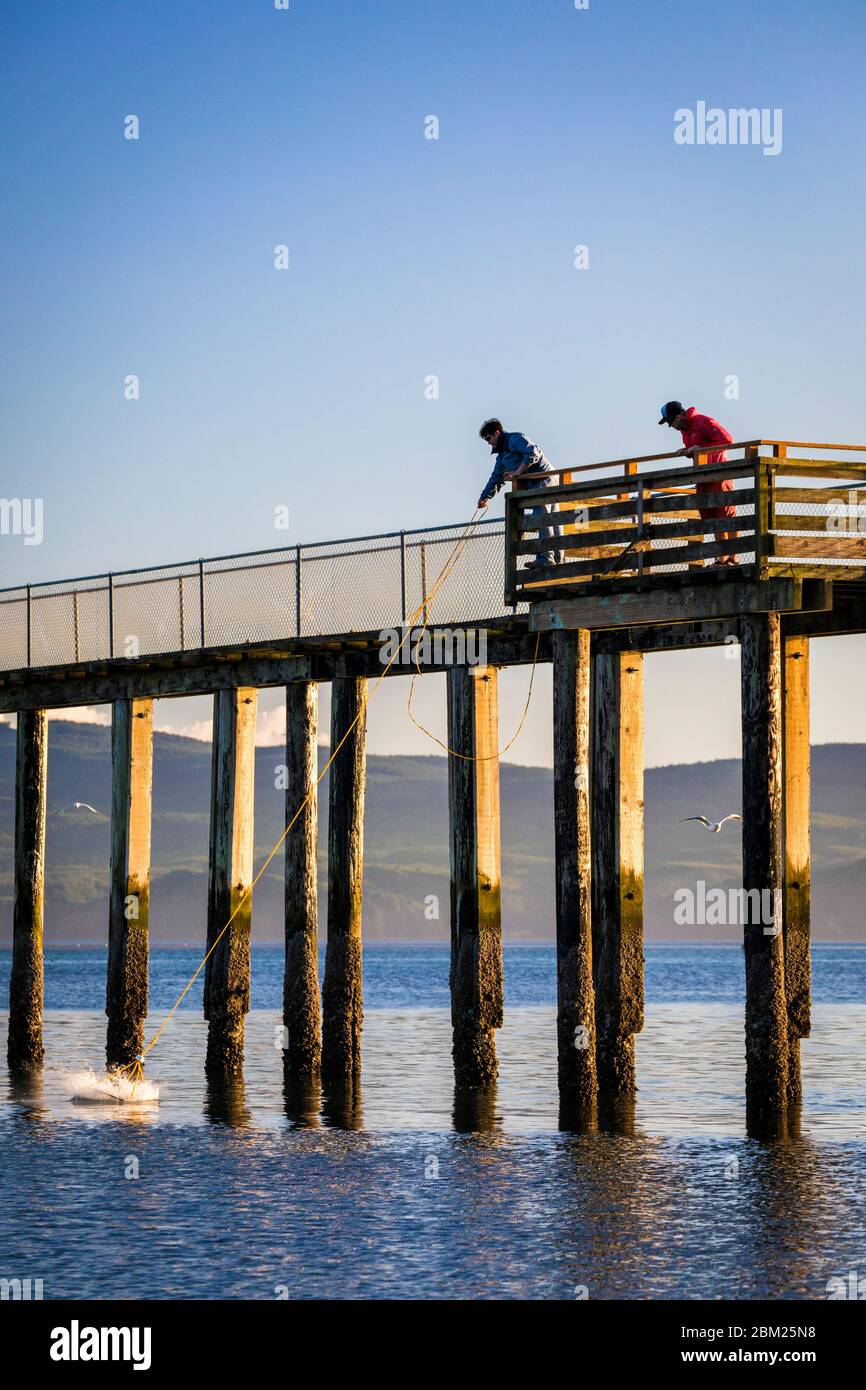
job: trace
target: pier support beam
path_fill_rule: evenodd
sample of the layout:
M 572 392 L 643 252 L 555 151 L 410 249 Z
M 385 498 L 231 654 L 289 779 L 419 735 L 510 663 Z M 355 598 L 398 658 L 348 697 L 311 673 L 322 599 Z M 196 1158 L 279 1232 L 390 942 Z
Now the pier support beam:
M 598 1086 L 606 1095 L 628 1095 L 636 1089 L 634 1035 L 642 1030 L 644 1019 L 643 902 L 644 818 L 643 657 L 639 653 L 603 654 L 593 655 L 591 779 L 592 871 L 592 936 L 596 1015 Z
M 747 1124 L 753 1129 L 785 1110 L 788 1072 L 788 1028 L 782 924 L 782 821 L 783 787 L 782 672 L 779 613 L 743 616 L 741 622 L 743 830 L 743 884 L 750 898 L 744 926 L 746 993 L 745 1027 Z
M 250 997 L 250 942 L 252 907 L 250 891 L 253 873 L 253 801 L 257 690 L 250 688 L 218 691 L 214 696 L 207 942 L 209 950 L 219 940 L 207 962 L 204 987 L 205 1016 L 209 1022 L 206 1068 L 213 1076 L 226 1076 L 241 1073 L 243 1062 L 244 1024 Z
M 151 841 L 153 710 L 151 699 L 117 699 L 112 706 L 112 783 L 109 927 L 106 1013 L 108 1018 L 106 1054 L 108 1068 L 130 1064 L 142 1050 L 148 1001 L 148 929 Z
M 810 723 L 809 638 L 795 637 L 785 639 L 783 655 L 784 817 L 784 969 L 789 1041 L 787 1091 L 789 1104 L 798 1104 L 802 1098 L 800 1059 L 800 1039 L 809 1036 L 811 1007 L 810 928 Z
M 500 857 L 500 796 L 499 792 L 497 671 L 490 667 L 453 667 L 447 673 L 448 743 L 455 755 L 448 758 L 451 891 L 451 957 L 450 978 L 455 1078 L 458 1088 L 478 1088 L 488 1086 L 498 1074 L 494 1031 L 503 1025 Z
M 353 1086 L 361 1071 L 361 1037 L 363 1018 L 362 972 L 362 921 L 363 831 L 366 764 L 366 678 L 335 677 L 331 686 L 331 751 L 339 749 L 330 770 L 328 843 L 328 929 L 323 997 L 322 1077 L 327 1087 L 344 1089 Z
M 586 629 L 556 632 L 553 638 L 554 810 L 555 827 L 557 943 L 557 1019 L 559 1090 L 563 1103 L 579 1108 L 591 1105 L 597 1093 L 595 1009 L 592 966 L 591 872 L 589 780 L 590 637 Z
M 285 847 L 285 962 L 283 1015 L 286 1037 L 284 1060 L 288 1071 L 297 1077 L 311 1078 L 319 1069 L 321 1056 L 321 1030 L 318 969 L 317 897 L 318 816 L 317 811 L 317 752 L 318 688 L 315 682 L 296 682 L 286 687 L 286 764 L 285 825 L 289 827 Z
M 7 1052 L 9 1070 L 19 1071 L 40 1066 L 44 1056 L 42 1033 L 43 1013 L 43 925 L 45 834 L 47 771 L 47 718 L 44 710 L 21 710 L 17 714 L 15 812 L 13 933 Z

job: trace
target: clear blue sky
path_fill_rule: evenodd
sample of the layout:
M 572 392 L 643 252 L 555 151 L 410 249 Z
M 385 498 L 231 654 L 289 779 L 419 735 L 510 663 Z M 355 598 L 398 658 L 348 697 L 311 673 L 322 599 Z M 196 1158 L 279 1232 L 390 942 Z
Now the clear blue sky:
M 866 441 L 863 236 L 866 99 L 862 77 L 866 8 L 861 0 L 591 2 L 587 12 L 567 0 L 294 0 L 285 12 L 262 0 L 70 0 L 47 4 L 5 0 L 2 9 L 3 302 L 1 396 L 5 496 L 43 496 L 46 540 L 38 548 L 0 537 L 2 585 L 377 530 L 460 520 L 470 514 L 488 463 L 476 427 L 491 412 L 537 439 L 557 465 L 661 448 L 658 403 L 673 395 L 721 417 L 735 435 Z M 702 100 L 710 106 L 782 108 L 784 148 L 677 146 L 673 112 Z M 696 670 L 710 700 L 721 700 L 708 657 L 673 659 L 650 682 L 651 762 L 701 756 L 702 729 L 671 731 L 671 713 Z M 850 642 L 815 660 L 843 707 L 831 719 L 836 736 L 857 737 L 859 711 L 844 705 L 844 675 L 864 654 Z M 514 756 L 540 761 L 549 741 L 543 680 L 538 712 Z M 727 697 L 712 748 L 702 756 L 736 751 L 736 713 Z M 521 675 L 505 680 L 503 735 L 519 716 Z M 383 702 L 395 749 L 420 746 L 411 733 L 393 736 L 396 687 Z M 160 706 L 163 727 L 191 722 L 188 706 Z M 420 712 L 441 716 L 441 683 L 431 680 Z M 290 506 L 290 533 L 273 530 L 278 504 Z M 274 270 L 273 247 L 290 246 L 290 270 Z M 140 140 L 122 138 L 127 114 L 140 118 Z M 575 244 L 589 246 L 589 270 L 573 268 Z M 140 400 L 123 399 L 128 374 L 140 377 Z M 440 377 L 440 399 L 424 399 L 427 375 Z M 424 139 L 426 116 L 439 117 L 440 139 Z M 727 376 L 739 377 L 740 399 L 724 399 Z

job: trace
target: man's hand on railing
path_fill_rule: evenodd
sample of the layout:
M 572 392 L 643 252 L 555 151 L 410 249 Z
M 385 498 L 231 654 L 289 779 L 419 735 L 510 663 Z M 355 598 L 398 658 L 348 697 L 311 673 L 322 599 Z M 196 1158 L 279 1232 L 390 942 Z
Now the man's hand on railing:
M 502 480 L 515 483 L 519 480 L 524 479 L 530 480 L 539 479 L 551 479 L 551 474 L 548 472 L 536 472 L 531 468 L 519 469 L 505 474 Z

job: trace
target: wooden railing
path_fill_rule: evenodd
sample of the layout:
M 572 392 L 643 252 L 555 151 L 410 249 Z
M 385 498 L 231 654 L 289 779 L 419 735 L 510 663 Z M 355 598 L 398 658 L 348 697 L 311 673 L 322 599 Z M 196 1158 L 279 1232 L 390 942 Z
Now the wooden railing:
M 724 446 L 730 461 L 711 465 L 703 461 L 718 449 L 704 449 L 693 462 L 670 468 L 645 466 L 683 457 L 677 452 L 558 469 L 544 476 L 548 484 L 544 489 L 527 487 L 531 474 L 518 479 L 506 501 L 506 602 L 513 604 L 549 593 L 551 588 L 624 579 L 639 585 L 664 583 L 666 575 L 734 561 L 728 570 L 760 581 L 778 573 L 859 576 L 866 572 L 866 446 L 757 439 Z M 562 562 L 540 573 L 525 568 L 535 557 L 558 551 Z M 735 516 L 700 516 L 725 505 L 736 507 Z M 556 525 L 562 533 L 554 538 L 540 537 L 539 529 Z M 696 492 L 695 483 L 719 484 L 718 489 Z M 822 452 L 847 454 L 848 458 L 815 457 Z M 720 488 L 728 479 L 734 490 Z

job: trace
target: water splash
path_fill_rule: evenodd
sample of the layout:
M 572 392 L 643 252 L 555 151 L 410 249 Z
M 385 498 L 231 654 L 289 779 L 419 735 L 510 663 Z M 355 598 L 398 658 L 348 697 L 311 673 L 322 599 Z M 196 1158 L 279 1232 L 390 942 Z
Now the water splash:
M 82 1070 L 67 1074 L 66 1080 L 70 1088 L 72 1102 L 82 1104 L 153 1104 L 159 1101 L 159 1086 L 152 1081 L 142 1078 L 135 1082 L 125 1074 L 117 1071 L 98 1075 L 89 1066 Z

